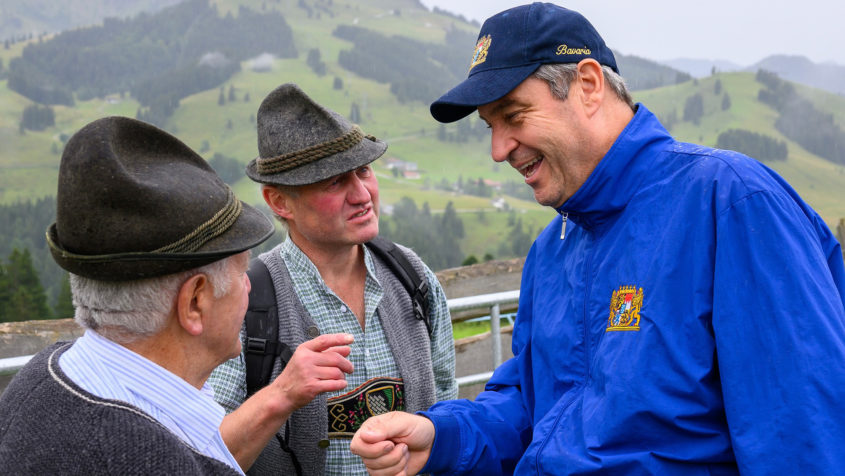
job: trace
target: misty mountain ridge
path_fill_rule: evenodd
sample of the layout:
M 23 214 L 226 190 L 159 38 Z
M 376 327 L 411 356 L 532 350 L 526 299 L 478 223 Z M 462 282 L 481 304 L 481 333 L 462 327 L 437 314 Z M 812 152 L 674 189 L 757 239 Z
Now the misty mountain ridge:
M 815 63 L 803 56 L 793 55 L 774 55 L 766 58 L 746 69 L 746 71 L 756 72 L 757 70 L 762 69 L 776 73 L 783 79 L 829 91 L 841 95 L 845 95 L 845 66 L 830 62 L 822 63 Z
M 832 92 L 841 95 L 845 95 L 845 66 L 832 62 L 816 63 L 801 55 L 771 55 L 749 66 L 744 66 L 725 60 L 683 58 L 661 61 L 659 63 L 687 73 L 696 78 L 711 76 L 714 66 L 717 72 L 732 72 L 743 71 L 755 73 L 761 69 L 776 73 L 783 79 Z
M 730 72 L 743 70 L 745 67 L 736 63 L 727 60 L 711 59 L 702 59 L 685 57 L 683 58 L 677 58 L 669 60 L 657 61 L 659 63 L 687 73 L 696 78 L 703 78 L 711 75 L 714 67 L 719 72 Z

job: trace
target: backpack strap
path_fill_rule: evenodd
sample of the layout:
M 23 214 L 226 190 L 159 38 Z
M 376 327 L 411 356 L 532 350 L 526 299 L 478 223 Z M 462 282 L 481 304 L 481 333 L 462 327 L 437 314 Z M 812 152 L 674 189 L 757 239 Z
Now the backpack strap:
M 258 257 L 251 260 L 247 273 L 251 284 L 248 307 L 244 319 L 246 330 L 246 345 L 244 351 L 245 358 L 247 393 L 248 397 L 269 383 L 275 358 L 280 355 L 282 369 L 292 356 L 293 352 L 287 344 L 279 342 L 278 335 L 279 322 L 275 291 L 270 273 L 266 265 Z
M 412 301 L 415 318 L 424 322 L 430 336 L 433 332 L 429 314 L 429 299 L 430 289 L 427 281 L 421 277 L 403 252 L 391 241 L 377 235 L 373 240 L 366 243 L 369 249 L 382 259 L 408 292 Z

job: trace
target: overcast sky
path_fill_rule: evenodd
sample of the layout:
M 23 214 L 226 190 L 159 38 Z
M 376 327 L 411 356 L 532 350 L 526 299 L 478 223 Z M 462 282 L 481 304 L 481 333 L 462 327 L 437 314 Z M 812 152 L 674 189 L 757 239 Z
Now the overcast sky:
M 774 0 L 712 0 L 707 2 L 683 0 L 572 0 L 551 2 L 580 12 L 590 20 L 611 48 L 623 54 L 639 56 L 658 61 L 682 58 L 731 61 L 745 67 L 773 54 L 802 55 L 815 62 L 831 61 L 845 66 L 845 0 L 810 0 L 796 1 Z M 483 23 L 484 19 L 498 12 L 527 2 L 500 0 L 421 0 L 428 7 L 437 6 Z

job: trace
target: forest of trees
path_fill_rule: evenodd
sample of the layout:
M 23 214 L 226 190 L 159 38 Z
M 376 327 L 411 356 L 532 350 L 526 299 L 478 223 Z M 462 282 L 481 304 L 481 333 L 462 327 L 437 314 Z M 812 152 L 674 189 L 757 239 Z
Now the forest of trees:
M 360 27 L 340 24 L 334 31 L 332 35 L 353 42 L 353 48 L 339 52 L 338 62 L 342 67 L 359 75 L 383 83 L 389 83 L 391 92 L 402 102 L 413 101 L 431 102 L 457 82 L 465 77 L 467 65 L 467 55 L 465 49 L 446 46 L 450 45 L 472 45 L 475 40 L 474 35 L 458 30 L 447 32 L 446 45 L 421 42 L 405 37 L 395 35 L 391 37 Z
M 394 205 L 392 213 L 389 217 L 382 217 L 380 221 L 380 235 L 411 248 L 422 258 L 431 269 L 436 270 L 459 266 L 465 257 L 460 247 L 459 240 L 464 237 L 464 228 L 462 220 L 458 216 L 451 201 L 447 205 L 443 214 L 432 214 L 427 201 L 419 209 L 413 200 L 404 196 L 399 202 Z
M 0 229 L 0 322 L 71 317 L 73 313 L 67 274 L 55 264 L 46 245 L 44 236 L 47 228 L 55 219 L 55 201 L 52 197 L 34 201 L 0 206 L 0 223 L 5 224 Z
M 771 161 L 786 160 L 788 153 L 788 148 L 786 142 L 778 140 L 769 136 L 741 129 L 730 129 L 719 134 L 716 147 L 722 149 L 734 150 L 764 162 Z
M 241 61 L 265 52 L 280 57 L 297 57 L 292 30 L 279 12 L 257 12 L 241 6 L 236 17 L 229 14 L 220 18 L 215 7 L 206 0 L 189 0 L 154 14 L 141 14 L 131 19 L 106 19 L 103 25 L 66 31 L 49 40 L 27 45 L 21 57 L 13 58 L 8 67 L 8 87 L 37 103 L 73 105 L 74 97 L 84 100 L 109 94 L 130 92 L 146 109 L 139 111 L 138 117 L 160 125 L 178 106 L 179 100 L 189 95 L 219 86 L 239 70 Z
M 799 95 L 791 83 L 781 80 L 776 73 L 769 72 L 761 69 L 756 73 L 756 79 L 766 87 L 758 92 L 758 99 L 778 111 L 780 115 L 775 123 L 775 127 L 788 138 L 796 142 L 812 153 L 835 163 L 845 164 L 845 132 L 834 121 L 832 114 L 826 114 L 816 109 L 811 102 Z
M 26 107 L 23 112 L 21 122 L 21 128 L 36 131 L 40 131 L 55 125 L 55 115 L 53 109 L 49 106 L 41 106 L 34 104 Z
M 69 281 L 66 273 L 60 274 L 63 278 L 56 304 L 52 310 L 48 304 L 47 296 L 38 275 L 33 266 L 31 254 L 28 249 L 20 250 L 15 248 L 5 262 L 0 261 L 0 322 L 7 322 L 56 318 L 66 318 L 73 317 L 73 308 L 70 291 Z

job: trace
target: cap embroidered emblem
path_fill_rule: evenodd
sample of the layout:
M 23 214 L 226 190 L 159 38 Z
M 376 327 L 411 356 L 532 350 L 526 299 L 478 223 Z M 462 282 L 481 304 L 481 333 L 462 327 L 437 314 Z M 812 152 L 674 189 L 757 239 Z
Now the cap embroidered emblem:
M 471 65 L 470 70 L 479 64 L 485 62 L 487 55 L 488 49 L 490 45 L 492 40 L 490 35 L 486 35 L 478 39 L 474 52 Z
M 622 331 L 639 330 L 640 312 L 643 301 L 643 291 L 640 287 L 638 291 L 636 286 L 620 286 L 618 290 L 614 290 L 610 302 L 610 310 L 607 327 L 606 331 Z

